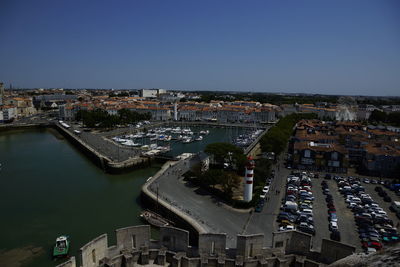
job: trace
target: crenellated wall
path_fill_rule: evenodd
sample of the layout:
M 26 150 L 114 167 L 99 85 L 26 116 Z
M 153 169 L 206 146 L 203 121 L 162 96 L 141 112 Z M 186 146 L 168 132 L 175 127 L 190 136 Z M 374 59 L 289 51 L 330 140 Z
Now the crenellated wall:
M 99 266 L 99 264 L 100 260 L 108 256 L 108 243 L 107 234 L 104 234 L 100 236 L 91 241 L 85 245 L 80 249 L 80 261 L 81 267 L 95 267 Z
M 189 232 L 178 228 L 170 227 L 161 227 L 160 232 L 160 237 L 158 241 L 150 240 L 150 226 L 145 225 L 122 228 L 116 230 L 117 245 L 108 247 L 107 235 L 103 234 L 88 243 L 80 249 L 80 267 L 129 267 L 149 265 L 156 266 L 187 267 L 201 267 L 205 266 L 226 267 L 235 267 L 239 266 L 248 267 L 272 267 L 295 266 L 312 267 L 321 266 L 352 254 L 356 248 L 338 242 L 323 240 L 321 252 L 310 251 L 311 236 L 301 232 L 293 231 L 277 232 L 273 234 L 273 248 L 263 247 L 264 234 L 238 235 L 236 248 L 226 248 L 226 234 L 203 233 L 199 235 L 198 247 L 189 246 Z M 69 261 L 56 267 L 77 267 L 73 256 Z

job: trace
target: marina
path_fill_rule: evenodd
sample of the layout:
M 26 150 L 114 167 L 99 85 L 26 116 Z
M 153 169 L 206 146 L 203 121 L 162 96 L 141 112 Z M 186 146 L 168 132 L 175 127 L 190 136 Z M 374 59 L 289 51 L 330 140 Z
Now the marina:
M 198 152 L 200 150 L 210 143 L 209 140 L 214 140 L 215 138 L 214 133 L 223 131 L 225 136 L 225 142 L 230 142 L 244 149 L 251 144 L 263 133 L 264 129 L 260 129 L 256 127 L 252 128 L 231 127 L 227 128 L 214 128 L 207 125 L 202 126 L 196 125 L 187 125 L 181 126 L 173 125 L 169 125 L 165 127 L 156 127 L 152 129 L 146 129 L 146 132 L 142 131 L 138 131 L 134 133 L 114 136 L 110 138 L 116 145 L 121 145 L 127 147 L 133 147 L 141 151 L 141 156 L 150 156 L 161 155 L 176 156 L 184 152 L 196 152 L 191 148 L 196 147 Z M 185 146 L 193 143 L 198 143 L 191 146 Z

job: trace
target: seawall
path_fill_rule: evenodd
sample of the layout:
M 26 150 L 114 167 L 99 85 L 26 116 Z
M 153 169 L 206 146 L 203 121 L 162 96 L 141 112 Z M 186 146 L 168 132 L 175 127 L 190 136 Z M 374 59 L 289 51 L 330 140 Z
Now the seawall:
M 186 159 L 181 159 L 178 161 L 167 161 L 155 175 L 149 178 L 146 182 L 142 187 L 141 196 L 142 201 L 142 205 L 149 209 L 157 211 L 161 215 L 170 220 L 176 223 L 176 226 L 185 229 L 191 233 L 190 238 L 190 243 L 195 245 L 198 241 L 199 234 L 205 233 L 207 232 L 196 220 L 164 200 L 162 197 L 158 197 L 157 194 L 150 190 L 150 186 L 154 183 L 171 167 L 179 163 L 178 162 Z

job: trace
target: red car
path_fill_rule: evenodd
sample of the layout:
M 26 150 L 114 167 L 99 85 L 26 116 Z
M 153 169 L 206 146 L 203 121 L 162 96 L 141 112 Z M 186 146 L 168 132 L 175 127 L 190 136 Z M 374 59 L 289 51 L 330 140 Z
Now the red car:
M 374 249 L 378 250 L 382 249 L 382 244 L 379 242 L 371 241 L 373 242 L 362 242 L 362 247 L 365 248 L 371 247 L 372 248 L 376 248 Z
M 333 203 L 328 203 L 327 206 L 330 210 L 332 208 L 335 209 L 335 207 Z

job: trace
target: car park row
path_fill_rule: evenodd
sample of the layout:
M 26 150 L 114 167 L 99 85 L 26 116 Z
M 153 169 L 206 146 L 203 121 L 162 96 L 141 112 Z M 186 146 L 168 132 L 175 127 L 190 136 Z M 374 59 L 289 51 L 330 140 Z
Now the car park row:
M 278 215 L 277 220 L 279 224 L 279 231 L 294 230 L 296 229 L 303 232 L 315 235 L 313 215 L 313 203 L 314 199 L 311 188 L 312 187 L 311 176 L 303 171 L 302 173 L 292 174 L 287 177 L 286 191 L 282 202 L 281 211 Z
M 267 177 L 266 180 L 265 186 L 263 187 L 262 192 L 260 195 L 259 200 L 256 205 L 255 207 L 255 211 L 257 212 L 261 212 L 267 200 L 270 190 L 271 186 L 275 173 L 274 169 L 271 174 L 271 177 Z
M 356 224 L 358 228 L 358 232 L 362 247 L 367 252 L 373 252 L 382 248 L 385 243 L 393 243 L 399 241 L 399 236 L 395 227 L 393 227 L 393 221 L 388 216 L 386 212 L 374 201 L 370 195 L 365 192 L 365 188 L 361 185 L 361 181 L 368 184 L 371 181 L 362 180 L 352 177 L 343 178 L 335 175 L 334 179 L 336 182 L 340 192 L 344 198 L 348 208 L 353 212 Z M 388 197 L 379 185 L 375 189 L 381 197 Z M 372 181 L 373 184 L 378 184 L 379 182 Z M 387 198 L 383 201 L 392 201 Z
M 325 198 L 327 204 L 328 214 L 329 223 L 330 237 L 332 240 L 339 241 L 341 240 L 340 233 L 338 226 L 338 217 L 336 212 L 336 208 L 334 204 L 333 197 L 330 192 L 328 184 L 325 180 L 321 182 L 321 188 L 322 186 L 323 193 L 326 197 L 326 200 Z

